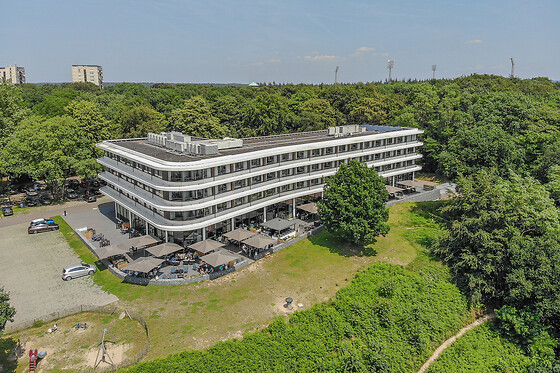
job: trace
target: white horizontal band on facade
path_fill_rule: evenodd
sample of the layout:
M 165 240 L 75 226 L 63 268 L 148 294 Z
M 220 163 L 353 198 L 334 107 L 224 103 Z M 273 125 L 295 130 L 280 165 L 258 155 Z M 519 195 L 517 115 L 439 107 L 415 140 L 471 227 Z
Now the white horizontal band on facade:
M 167 161 L 160 159 L 132 150 L 118 146 L 118 142 L 114 140 L 108 140 L 96 145 L 100 149 L 125 157 L 129 159 L 153 168 L 164 171 L 193 171 L 245 161 L 249 161 L 253 159 L 289 153 L 333 147 L 386 139 L 405 136 L 416 135 L 423 133 L 421 129 L 408 129 L 397 131 L 371 134 L 330 140 L 320 140 L 315 143 L 308 143 L 284 146 L 280 146 L 269 149 L 250 151 L 238 154 L 208 158 L 197 161 L 177 162 Z
M 105 157 L 98 160 L 101 165 L 115 170 L 152 188 L 163 191 L 192 191 L 217 186 L 226 183 L 264 175 L 274 172 L 300 167 L 313 165 L 359 157 L 412 148 L 418 148 L 424 144 L 418 141 L 393 145 L 384 147 L 364 149 L 357 151 L 351 151 L 332 155 L 279 162 L 270 165 L 234 172 L 230 172 L 226 174 L 213 177 L 203 178 L 197 181 L 181 182 L 176 182 L 160 179 L 140 170 L 134 171 L 136 169 L 123 163 Z M 415 152 L 389 158 L 382 158 L 374 162 L 374 167 L 406 160 L 422 158 L 421 154 Z M 167 186 L 149 181 L 168 183 L 183 184 L 175 186 Z M 413 153 L 416 158 L 409 158 Z M 127 171 L 123 168 L 131 169 L 132 172 Z

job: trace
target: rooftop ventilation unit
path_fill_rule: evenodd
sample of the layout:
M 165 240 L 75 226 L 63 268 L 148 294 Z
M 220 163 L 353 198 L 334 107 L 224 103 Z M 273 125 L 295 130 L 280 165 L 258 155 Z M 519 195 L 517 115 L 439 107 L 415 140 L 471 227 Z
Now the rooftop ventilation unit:
M 199 139 L 195 140 L 190 136 L 185 135 L 179 132 L 163 132 L 160 134 L 148 133 L 147 140 L 149 144 L 165 148 L 170 151 L 191 155 L 211 155 L 218 154 L 220 150 L 236 148 L 239 148 L 243 146 L 243 140 L 239 139 L 225 138 L 216 140 L 212 139 L 204 140 Z
M 366 131 L 366 129 L 358 125 L 344 125 L 346 126 L 329 127 L 328 130 L 328 135 L 337 137 L 350 136 L 357 133 L 361 133 Z

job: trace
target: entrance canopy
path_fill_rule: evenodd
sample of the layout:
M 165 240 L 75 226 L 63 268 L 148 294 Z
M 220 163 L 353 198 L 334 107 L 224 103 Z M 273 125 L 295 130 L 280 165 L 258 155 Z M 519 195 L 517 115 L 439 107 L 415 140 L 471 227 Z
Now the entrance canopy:
M 385 186 L 389 194 L 390 193 L 394 193 L 401 192 L 404 190 L 401 188 L 395 187 L 393 186 L 387 185 Z
M 242 228 L 238 228 L 233 231 L 225 233 L 224 236 L 232 240 L 239 241 L 239 242 L 256 235 L 258 234 Z
M 129 245 L 129 247 L 142 248 L 148 246 L 153 245 L 161 241 L 157 238 L 150 235 L 143 235 L 145 236 L 141 236 L 133 238 L 126 242 L 126 245 Z
M 423 186 L 424 184 L 418 181 L 414 180 L 402 180 L 404 181 L 399 181 L 395 183 L 398 185 L 402 185 L 408 187 L 419 188 L 423 188 Z
M 205 254 L 209 252 L 213 251 L 224 246 L 223 244 L 217 241 L 211 239 L 207 239 L 188 246 L 188 248 L 192 249 L 198 252 Z
M 104 259 L 113 256 L 120 255 L 124 254 L 128 252 L 128 248 L 123 244 L 119 244 L 121 245 L 114 245 L 98 248 L 100 249 L 95 250 L 95 254 L 97 255 L 99 259 Z
M 231 262 L 235 263 L 241 258 L 233 253 L 227 250 L 219 250 L 219 251 L 211 253 L 203 257 L 202 260 L 207 264 L 213 267 L 217 267 L 231 263 Z
M 277 242 L 278 241 L 269 237 L 260 234 L 243 241 L 243 243 L 254 248 L 261 249 L 262 249 Z
M 145 273 L 149 272 L 160 265 L 165 260 L 151 257 L 141 257 L 127 265 L 122 267 L 121 270 L 126 270 Z
M 160 257 L 168 255 L 178 251 L 183 250 L 183 247 L 177 244 L 173 243 L 162 243 L 164 244 L 157 245 L 146 249 L 146 251 L 153 255 L 155 257 Z
M 303 210 L 312 214 L 317 214 L 318 212 L 317 205 L 315 202 L 311 202 L 303 205 L 297 206 L 297 209 Z
M 275 231 L 281 231 L 285 229 L 289 228 L 295 225 L 296 223 L 294 220 L 290 221 L 283 219 L 279 218 L 275 218 L 273 219 L 268 221 L 261 224 L 261 226 L 268 228 Z

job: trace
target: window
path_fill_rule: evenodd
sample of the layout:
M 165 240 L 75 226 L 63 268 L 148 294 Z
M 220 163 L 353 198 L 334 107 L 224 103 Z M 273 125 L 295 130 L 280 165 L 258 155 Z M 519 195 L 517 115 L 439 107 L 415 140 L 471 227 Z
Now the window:
M 223 175 L 229 173 L 230 166 L 228 165 L 217 166 L 217 174 L 219 175 Z
M 255 159 L 251 160 L 251 167 L 255 168 L 258 167 L 262 166 L 262 163 L 260 157 L 259 159 Z
M 286 153 L 281 155 L 281 161 L 288 161 L 292 159 L 292 154 L 290 153 Z
M 314 157 L 321 156 L 321 149 L 313 149 L 311 152 L 311 157 Z
M 358 150 L 358 144 L 351 144 L 350 147 L 350 151 L 354 151 Z
M 281 192 L 291 191 L 293 188 L 293 184 L 289 184 L 287 185 L 283 185 L 281 188 Z
M 276 178 L 276 172 L 271 172 L 267 174 L 266 177 L 267 180 L 272 180 Z
M 238 172 L 236 171 L 241 171 L 245 169 L 245 162 L 239 162 L 235 164 L 235 171 Z
M 301 159 L 306 158 L 306 152 L 302 151 L 300 151 L 296 153 L 296 155 L 297 159 Z
M 277 160 L 276 156 L 268 156 L 266 159 L 266 163 L 268 164 L 272 164 L 277 163 Z
M 306 167 L 304 166 L 298 166 L 296 170 L 297 174 L 305 173 L 306 171 Z
M 330 155 L 334 153 L 334 149 L 331 147 L 327 148 L 325 148 L 325 153 L 326 155 Z
M 181 200 L 182 202 L 183 198 L 183 192 L 179 191 L 174 191 L 172 192 L 171 193 L 171 199 L 172 201 Z
M 299 181 L 301 182 L 297 182 L 297 185 L 296 183 L 298 189 L 299 189 L 307 187 L 307 181 Z
M 321 165 L 319 164 L 314 164 L 312 165 L 311 166 L 311 170 L 312 172 L 317 171 L 319 171 L 321 169 Z
M 338 153 L 343 153 L 347 151 L 347 147 L 346 145 L 342 145 L 338 147 Z

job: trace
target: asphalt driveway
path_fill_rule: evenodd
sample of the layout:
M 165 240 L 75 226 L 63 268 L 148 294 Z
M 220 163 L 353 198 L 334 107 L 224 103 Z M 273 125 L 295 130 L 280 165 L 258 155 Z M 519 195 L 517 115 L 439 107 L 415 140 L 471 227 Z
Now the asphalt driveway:
M 80 307 L 80 305 L 101 306 L 117 301 L 117 297 L 104 291 L 93 283 L 92 277 L 88 276 L 64 282 L 61 277 L 63 267 L 81 262 L 79 258 L 69 246 L 60 231 L 48 232 L 32 235 L 26 234 L 29 222 L 0 227 L 0 286 L 10 293 L 10 304 L 15 307 L 17 312 L 14 318 L 14 323 L 7 323 L 6 330 L 15 329 L 35 320 L 44 318 L 57 313 L 61 314 Z

